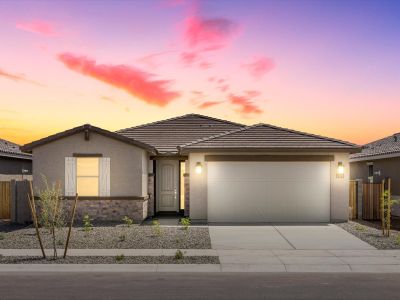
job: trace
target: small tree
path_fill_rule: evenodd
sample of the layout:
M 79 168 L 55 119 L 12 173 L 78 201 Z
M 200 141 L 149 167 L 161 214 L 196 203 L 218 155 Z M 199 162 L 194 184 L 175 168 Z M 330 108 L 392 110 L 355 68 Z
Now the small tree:
M 388 237 L 390 236 L 391 222 L 391 211 L 392 206 L 398 203 L 398 201 L 392 199 L 390 189 L 384 191 L 381 197 L 381 209 L 382 227 L 382 231 L 383 235 Z
M 62 199 L 61 183 L 49 185 L 47 180 L 45 176 L 42 176 L 45 188 L 43 190 L 39 190 L 39 199 L 38 203 L 39 209 L 36 213 L 37 213 L 37 217 L 41 226 L 49 230 L 51 234 L 52 239 L 53 251 L 53 257 L 56 258 L 57 256 L 57 242 L 56 244 L 57 236 L 56 229 L 63 227 L 65 223 L 65 218 L 64 207 L 61 201 Z

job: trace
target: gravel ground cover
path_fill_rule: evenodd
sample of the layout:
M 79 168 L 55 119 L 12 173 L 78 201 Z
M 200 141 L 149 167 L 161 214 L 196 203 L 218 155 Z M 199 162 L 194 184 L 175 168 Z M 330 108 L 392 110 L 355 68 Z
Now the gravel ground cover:
M 73 227 L 69 248 L 72 249 L 142 249 L 211 249 L 211 243 L 208 228 L 204 227 L 190 227 L 187 231 L 179 227 L 160 227 L 161 232 L 157 232 L 153 226 L 144 226 L 134 225 L 129 227 L 122 225 L 95 225 L 93 229 L 87 232 L 81 227 Z M 39 244 L 36 236 L 34 227 L 15 228 L 12 230 L 5 229 L 4 225 L 0 230 L 0 248 L 5 249 L 30 249 L 39 248 Z M 45 248 L 52 248 L 51 235 L 46 229 L 40 229 Z M 68 228 L 63 228 L 58 231 L 57 247 L 62 248 L 65 242 Z
M 114 257 L 108 256 L 81 256 L 67 257 L 66 259 L 60 258 L 53 259 L 49 258 L 44 259 L 41 257 L 27 257 L 5 256 L 0 256 L 0 264 L 219 264 L 219 260 L 217 256 L 187 256 L 181 259 L 176 259 L 172 256 L 118 256 Z
M 391 237 L 386 237 L 382 235 L 382 232 L 378 225 L 374 223 L 364 221 L 360 221 L 354 222 L 355 221 L 350 221 L 346 223 L 337 224 L 338 226 L 362 240 L 379 249 L 400 249 L 400 232 L 396 230 L 391 230 Z

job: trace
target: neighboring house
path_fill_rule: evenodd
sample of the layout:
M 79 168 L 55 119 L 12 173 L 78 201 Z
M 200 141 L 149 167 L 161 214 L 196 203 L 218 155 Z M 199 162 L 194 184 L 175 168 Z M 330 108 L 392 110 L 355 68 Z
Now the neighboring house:
M 379 183 L 386 178 L 391 178 L 391 189 L 394 199 L 400 199 L 400 132 L 376 141 L 367 144 L 362 147 L 362 152 L 353 154 L 350 157 L 351 168 L 350 169 L 350 179 L 361 179 L 365 182 Z M 393 210 L 396 215 L 400 216 L 400 210 L 398 206 Z
M 138 221 L 157 214 L 180 212 L 194 220 L 206 220 L 210 222 L 325 222 L 346 221 L 348 217 L 348 205 L 349 153 L 360 151 L 356 145 L 342 141 L 264 124 L 249 126 L 196 114 L 191 114 L 121 130 L 114 133 L 86 124 L 23 146 L 25 150 L 33 153 L 34 185 L 41 187 L 39 174 L 44 173 L 50 182 L 60 180 L 64 183 L 64 194 L 71 204 L 75 193 L 79 194 L 78 216 L 88 213 L 93 218 L 119 220 L 126 214 Z
M 0 139 L 0 181 L 20 180 L 27 179 L 31 179 L 32 169 L 32 161 L 31 154 L 21 152 L 19 145 L 3 139 Z

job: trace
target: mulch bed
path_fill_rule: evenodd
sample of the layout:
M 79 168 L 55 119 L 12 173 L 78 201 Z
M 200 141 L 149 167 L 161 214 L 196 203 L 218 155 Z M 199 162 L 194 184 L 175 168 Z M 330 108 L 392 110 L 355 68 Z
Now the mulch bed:
M 64 258 L 55 258 L 57 259 L 49 258 L 36 257 L 6 256 L 0 256 L 0 264 L 219 264 L 219 260 L 217 256 L 187 256 L 181 259 L 176 259 L 172 256 L 118 256 L 114 257 L 110 256 L 71 256 Z
M 392 229 L 390 237 L 386 237 L 382 235 L 382 231 L 379 223 L 375 222 L 371 222 L 359 220 L 355 221 L 350 221 L 346 223 L 336 224 L 340 227 L 362 240 L 379 249 L 400 249 L 400 231 Z
M 204 227 L 190 227 L 187 231 L 182 229 L 182 227 L 161 227 L 161 232 L 157 233 L 154 227 L 134 225 L 129 227 L 122 225 L 103 226 L 96 226 L 91 230 L 87 232 L 81 227 L 73 227 L 69 248 L 72 249 L 169 249 L 211 249 L 211 243 L 208 228 Z M 39 246 L 35 230 L 32 226 L 20 228 L 21 227 L 10 228 L 3 226 L 0 232 L 0 248 L 5 249 L 30 249 L 39 248 Z M 67 232 L 67 228 L 62 228 L 57 233 L 58 236 L 56 242 L 58 248 L 63 248 L 66 238 Z M 40 229 L 45 248 L 52 248 L 51 235 L 48 230 Z

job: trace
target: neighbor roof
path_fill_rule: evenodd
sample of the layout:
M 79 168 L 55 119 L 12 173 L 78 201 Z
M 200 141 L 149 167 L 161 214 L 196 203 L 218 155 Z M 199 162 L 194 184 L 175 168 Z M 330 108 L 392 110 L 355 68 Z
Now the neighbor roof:
M 182 153 L 198 150 L 206 151 L 209 150 L 217 150 L 260 151 L 267 150 L 274 151 L 295 150 L 297 151 L 301 149 L 305 151 L 310 150 L 333 150 L 353 152 L 359 151 L 359 147 L 351 143 L 339 140 L 297 131 L 266 124 L 258 124 L 235 130 L 230 132 L 199 140 L 191 143 L 185 144 L 180 147 Z
M 142 125 L 117 131 L 117 133 L 126 137 L 138 140 L 153 146 L 157 149 L 160 154 L 178 154 L 178 146 L 204 138 L 238 129 L 246 127 L 244 125 L 228 121 L 210 117 L 197 114 L 188 114 L 182 116 Z
M 30 154 L 22 152 L 19 145 L 3 139 L 0 139 L 0 157 L 8 157 L 31 160 L 32 159 Z
M 101 135 L 118 140 L 125 143 L 137 146 L 148 151 L 153 154 L 157 153 L 156 149 L 152 146 L 137 140 L 130 138 L 125 137 L 116 133 L 105 130 L 98 127 L 93 126 L 89 124 L 84 125 L 80 126 L 58 133 L 25 145 L 21 148 L 25 151 L 31 151 L 35 148 L 42 145 L 52 142 L 56 140 L 82 132 L 86 131 L 90 132 L 94 132 Z
M 367 144 L 363 146 L 361 152 L 351 155 L 350 158 L 352 160 L 361 160 L 373 158 L 377 158 L 381 156 L 400 156 L 400 133 L 396 133 L 389 136 Z

